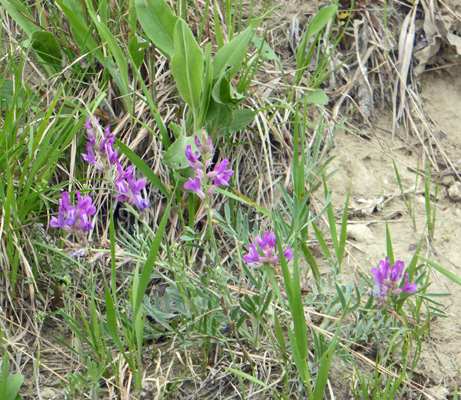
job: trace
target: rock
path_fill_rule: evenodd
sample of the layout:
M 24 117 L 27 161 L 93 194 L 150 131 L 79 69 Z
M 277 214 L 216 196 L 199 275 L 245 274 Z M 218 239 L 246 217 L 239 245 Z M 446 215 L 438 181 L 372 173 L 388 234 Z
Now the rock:
M 448 188 L 448 195 L 451 200 L 456 202 L 460 202 L 461 200 L 461 182 L 455 182 L 453 185 Z
M 347 231 L 347 237 L 353 239 L 358 242 L 361 243 L 366 243 L 366 244 L 370 243 L 373 239 L 373 235 L 371 230 L 366 225 L 352 224 L 348 224 Z

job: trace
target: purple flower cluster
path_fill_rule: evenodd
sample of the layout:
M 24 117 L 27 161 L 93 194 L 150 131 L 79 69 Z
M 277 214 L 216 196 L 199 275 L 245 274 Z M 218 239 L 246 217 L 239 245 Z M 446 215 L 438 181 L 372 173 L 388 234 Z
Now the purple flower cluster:
M 82 154 L 83 159 L 100 170 L 109 170 L 111 164 L 115 164 L 118 159 L 118 152 L 113 150 L 114 138 L 114 134 L 110 135 L 110 125 L 105 129 L 101 138 L 100 131 L 101 131 L 99 123 L 95 116 L 92 116 L 92 119 L 86 118 L 85 124 L 89 141 L 86 144 L 87 154 Z M 99 156 L 102 162 L 97 161 L 95 151 Z M 95 132 L 94 126 L 97 128 Z
M 97 119 L 93 116 L 91 120 L 87 117 L 86 121 L 87 135 L 89 140 L 86 144 L 87 154 L 82 154 L 83 159 L 100 170 L 109 170 L 115 163 L 120 177 L 115 182 L 115 186 L 119 194 L 117 198 L 118 201 L 127 201 L 130 205 L 135 204 L 141 212 L 150 206 L 149 202 L 141 197 L 141 191 L 145 186 L 147 182 L 143 179 L 134 180 L 133 169 L 131 165 L 124 171 L 120 163 L 117 150 L 113 151 L 114 135 L 110 133 L 110 125 L 103 132 Z
M 202 200 L 206 200 L 205 190 L 210 197 L 220 185 L 229 186 L 229 181 L 234 171 L 227 168 L 229 161 L 228 159 L 224 159 L 213 171 L 207 173 L 206 170 L 211 164 L 214 152 L 212 140 L 204 131 L 203 136 L 203 143 L 201 143 L 197 135 L 195 137 L 195 143 L 198 150 L 193 153 L 191 145 L 187 146 L 185 153 L 191 167 L 197 171 L 194 179 L 190 178 L 188 182 L 185 183 L 184 188 L 195 192 Z M 209 185 L 207 181 L 213 179 L 213 184 Z M 202 162 L 198 159 L 202 156 Z
M 50 226 L 57 228 L 62 228 L 77 237 L 83 246 L 86 246 L 85 232 L 92 230 L 93 228 L 92 222 L 89 217 L 96 213 L 96 207 L 92 205 L 92 200 L 88 195 L 83 199 L 78 190 L 75 191 L 78 200 L 76 208 L 70 205 L 69 194 L 67 191 L 63 193 L 60 202 L 58 217 L 51 217 Z
M 276 244 L 276 235 L 267 231 L 263 234 L 263 238 L 259 237 L 256 237 L 249 246 L 250 250 L 249 254 L 243 256 L 243 258 L 250 266 L 254 266 L 258 263 L 268 263 L 274 266 L 276 266 L 280 258 L 278 252 L 278 248 Z M 282 251 L 286 259 L 293 259 L 293 252 L 291 248 L 288 248 Z M 260 249 L 264 256 L 260 256 Z
M 403 275 L 404 266 L 404 262 L 399 260 L 392 267 L 388 257 L 386 259 L 379 262 L 379 268 L 372 268 L 371 272 L 374 276 L 375 287 L 372 294 L 376 297 L 379 309 L 381 309 L 391 295 L 398 295 L 404 292 L 411 294 L 415 292 L 417 284 L 413 283 L 409 283 L 409 274 L 407 273 L 405 277 L 405 282 L 403 286 L 399 288 L 400 281 Z

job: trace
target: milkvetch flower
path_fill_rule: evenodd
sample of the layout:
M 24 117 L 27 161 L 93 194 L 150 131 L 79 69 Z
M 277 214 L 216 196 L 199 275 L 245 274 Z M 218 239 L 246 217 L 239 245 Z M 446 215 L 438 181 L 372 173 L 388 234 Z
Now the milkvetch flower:
M 249 246 L 250 251 L 249 254 L 243 256 L 243 259 L 251 266 L 255 266 L 259 263 L 268 263 L 274 266 L 278 264 L 280 257 L 278 252 L 278 248 L 276 244 L 276 234 L 266 231 L 263 235 L 263 237 L 256 237 Z M 287 259 L 293 259 L 293 252 L 291 248 L 288 248 L 283 250 L 284 257 Z M 260 254 L 260 250 L 261 251 L 263 255 Z
M 214 170 L 207 173 L 206 170 L 211 165 L 214 149 L 212 139 L 203 132 L 203 142 L 200 141 L 197 135 L 194 137 L 196 147 L 200 150 L 193 152 L 191 144 L 186 147 L 185 154 L 190 166 L 197 171 L 194 179 L 190 178 L 188 182 L 185 183 L 184 188 L 195 192 L 203 200 L 207 199 L 205 193 L 207 193 L 210 197 L 220 185 L 229 186 L 230 177 L 234 174 L 233 170 L 227 168 L 230 160 L 226 159 L 222 160 L 220 164 L 216 166 Z M 213 179 L 213 184 L 208 182 Z M 202 156 L 203 161 L 198 160 Z
M 372 268 L 371 271 L 374 277 L 374 289 L 372 293 L 375 297 L 379 308 L 382 308 L 389 300 L 390 296 L 398 295 L 404 292 L 411 294 L 415 292 L 417 285 L 414 283 L 409 283 L 409 275 L 407 272 L 405 276 L 405 283 L 399 288 L 402 279 L 404 268 L 404 262 L 400 260 L 396 261 L 395 265 L 391 266 L 390 260 L 387 256 L 385 260 L 381 260 L 378 265 L 378 268 Z

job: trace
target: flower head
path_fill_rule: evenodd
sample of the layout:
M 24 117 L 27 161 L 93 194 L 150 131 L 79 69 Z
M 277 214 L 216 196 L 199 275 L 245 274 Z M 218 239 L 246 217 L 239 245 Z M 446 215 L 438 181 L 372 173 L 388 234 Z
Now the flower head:
M 400 260 L 396 261 L 395 265 L 391 266 L 389 258 L 387 256 L 386 259 L 379 262 L 379 268 L 372 268 L 371 273 L 373 273 L 375 285 L 372 294 L 377 298 L 378 308 L 382 308 L 384 304 L 386 304 L 390 296 L 394 295 L 398 295 L 404 292 L 411 294 L 415 292 L 417 284 L 413 283 L 409 283 L 409 274 L 405 274 L 405 282 L 402 287 L 398 287 L 402 279 L 404 267 L 404 262 Z
M 75 191 L 78 199 L 76 208 L 70 205 L 69 196 L 68 192 L 64 192 L 60 200 L 58 218 L 54 217 L 51 218 L 50 225 L 55 228 L 62 228 L 79 238 L 85 246 L 86 240 L 83 233 L 93 229 L 92 221 L 88 218 L 96 213 L 96 207 L 92 204 L 92 200 L 88 195 L 84 198 L 80 195 L 79 191 Z
M 258 263 L 268 263 L 274 266 L 278 263 L 280 258 L 278 252 L 278 248 L 276 244 L 276 234 L 266 231 L 263 235 L 263 237 L 256 237 L 249 246 L 250 251 L 249 254 L 243 256 L 243 258 L 251 267 Z M 293 259 L 293 253 L 291 248 L 286 248 L 288 249 L 283 250 L 284 256 L 287 259 Z M 261 257 L 260 250 L 263 255 Z

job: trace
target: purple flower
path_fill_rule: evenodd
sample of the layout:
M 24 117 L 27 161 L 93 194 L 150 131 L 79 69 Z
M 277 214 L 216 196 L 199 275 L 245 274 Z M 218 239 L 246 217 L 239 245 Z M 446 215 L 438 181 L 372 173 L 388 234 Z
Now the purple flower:
M 395 295 L 397 295 L 401 293 L 406 292 L 410 294 L 412 294 L 415 292 L 417 285 L 414 283 L 409 283 L 409 274 L 407 273 L 405 277 L 405 281 L 404 285 L 400 288 L 393 290 L 392 294 Z
M 88 196 L 84 197 L 83 199 L 78 190 L 75 191 L 78 200 L 77 204 L 77 208 L 80 212 L 85 214 L 89 216 L 94 215 L 96 212 L 96 208 L 92 203 L 92 199 Z
M 192 151 L 192 146 L 188 145 L 185 151 L 186 157 L 189 161 L 189 165 L 197 171 L 195 179 L 190 179 L 184 186 L 185 189 L 196 192 L 202 200 L 206 200 L 205 190 L 210 197 L 220 185 L 229 186 L 230 177 L 234 174 L 233 170 L 227 168 L 229 160 L 225 159 L 211 171 L 205 174 L 205 170 L 211 165 L 214 148 L 213 147 L 212 139 L 203 132 L 203 143 L 201 143 L 197 135 L 195 135 L 195 144 L 199 150 L 194 153 Z M 204 162 L 200 161 L 199 160 L 200 155 L 203 156 Z M 208 182 L 213 178 L 213 184 Z
M 76 209 L 70 205 L 69 195 L 67 191 L 63 193 L 60 202 L 59 210 L 58 214 L 58 218 L 54 217 L 55 216 L 51 217 L 50 226 L 57 228 L 64 228 L 68 225 L 74 225 L 76 218 Z
M 202 162 L 198 161 L 199 156 L 199 152 L 197 151 L 196 150 L 195 155 L 193 154 L 191 149 L 191 145 L 188 145 L 185 150 L 186 158 L 188 159 L 189 163 L 190 166 L 197 171 L 197 175 L 198 174 L 200 179 L 203 179 L 203 172 L 204 166 Z
M 133 199 L 132 199 L 140 211 L 142 211 L 150 206 L 149 202 L 141 197 L 140 191 L 145 187 L 146 183 L 147 182 L 143 179 L 138 179 L 136 182 L 131 176 L 128 180 L 128 184 L 133 196 Z
M 128 192 L 128 188 L 127 184 L 123 178 L 118 178 L 115 182 L 116 189 L 119 194 L 117 198 L 117 201 L 122 202 L 130 199 L 129 193 Z
M 105 168 L 104 167 L 101 163 L 96 161 L 94 151 L 92 146 L 90 142 L 88 142 L 86 143 L 87 151 L 88 154 L 86 154 L 82 153 L 82 157 L 84 160 L 90 164 L 95 166 L 96 168 L 101 170 Z
M 92 221 L 88 218 L 96 213 L 96 207 L 92 205 L 92 199 L 88 196 L 82 198 L 79 192 L 76 190 L 77 200 L 77 208 L 70 205 L 69 196 L 68 192 L 64 192 L 60 200 L 60 204 L 58 218 L 54 217 L 51 218 L 50 225 L 55 228 L 62 228 L 81 239 L 84 244 L 87 240 L 83 237 L 84 233 L 93 229 Z
M 276 235 L 267 231 L 263 234 L 263 238 L 260 237 L 256 237 L 249 246 L 250 252 L 249 254 L 243 256 L 243 258 L 251 267 L 258 263 L 271 263 L 274 267 L 278 263 L 280 258 L 278 252 L 278 248 L 276 244 Z M 284 256 L 287 259 L 293 259 L 293 253 L 291 248 L 286 248 L 288 249 L 283 250 Z M 261 256 L 259 251 L 260 249 L 264 256 Z
M 202 191 L 201 186 L 201 181 L 198 175 L 197 175 L 194 180 L 191 178 L 189 178 L 189 181 L 184 184 L 184 188 L 191 191 L 196 192 L 199 197 L 203 200 L 205 200 L 206 196 L 204 192 Z
M 228 159 L 224 159 L 215 169 L 215 170 L 206 174 L 207 178 L 214 178 L 214 186 L 218 186 L 222 185 L 229 186 L 228 182 L 230 178 L 234 173 L 234 170 L 228 170 L 226 169 L 229 162 L 229 160 Z
M 86 120 L 85 125 L 87 129 L 87 135 L 91 145 L 94 145 L 96 141 L 96 135 L 91 121 L 87 116 Z M 99 125 L 98 121 L 97 120 L 93 115 L 92 117 L 93 123 Z
M 379 262 L 379 268 L 372 268 L 371 272 L 374 276 L 375 287 L 371 294 L 377 298 L 378 308 L 380 308 L 387 302 L 387 298 L 391 295 L 398 295 L 404 292 L 411 294 L 415 292 L 417 284 L 413 283 L 409 284 L 409 274 L 407 273 L 405 277 L 405 284 L 400 288 L 398 287 L 401 281 L 403 274 L 404 266 L 404 262 L 400 260 L 396 261 L 395 265 L 391 266 L 388 256 L 386 259 Z

